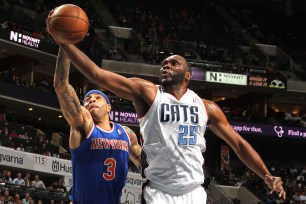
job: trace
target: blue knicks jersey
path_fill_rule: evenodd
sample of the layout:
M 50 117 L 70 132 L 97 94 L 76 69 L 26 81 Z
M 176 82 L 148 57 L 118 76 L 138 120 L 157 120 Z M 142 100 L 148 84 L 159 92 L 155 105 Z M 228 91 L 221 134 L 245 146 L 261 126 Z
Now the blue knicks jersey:
M 87 138 L 83 141 L 77 149 L 71 150 L 72 154 L 72 174 L 73 178 L 72 193 L 72 201 L 77 204 L 116 204 L 120 203 L 120 199 L 123 187 L 125 187 L 128 170 L 128 166 L 130 142 L 126 132 L 121 125 L 113 123 L 113 129 L 110 131 L 106 131 L 95 125 L 93 127 L 91 131 L 87 134 Z

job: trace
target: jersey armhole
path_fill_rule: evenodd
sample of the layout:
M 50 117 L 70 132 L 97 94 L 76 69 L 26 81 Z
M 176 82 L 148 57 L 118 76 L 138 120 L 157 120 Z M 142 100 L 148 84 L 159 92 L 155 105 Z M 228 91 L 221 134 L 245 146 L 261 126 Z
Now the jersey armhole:
M 205 100 L 201 98 L 201 102 L 202 101 L 205 112 L 206 116 L 206 124 L 207 124 L 209 119 L 206 107 L 204 101 Z
M 153 101 L 150 105 L 150 106 L 147 112 L 141 117 L 138 119 L 140 120 L 146 117 L 146 114 L 147 116 L 150 111 L 151 111 L 152 107 L 154 104 L 156 100 L 156 98 L 158 94 L 159 91 L 160 93 L 159 88 L 160 90 L 160 86 L 156 85 L 157 86 L 157 90 Z
M 95 124 L 93 123 L 92 127 L 91 128 L 87 133 L 85 138 L 88 139 L 91 135 L 94 129 Z

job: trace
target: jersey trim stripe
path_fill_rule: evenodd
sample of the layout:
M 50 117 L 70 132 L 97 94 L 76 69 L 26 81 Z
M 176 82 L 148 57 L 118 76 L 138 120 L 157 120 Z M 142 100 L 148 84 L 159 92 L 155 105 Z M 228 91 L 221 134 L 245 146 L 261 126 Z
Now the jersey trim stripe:
M 112 124 L 112 129 L 109 131 L 103 129 L 97 125 L 96 126 L 97 128 L 106 133 L 110 133 L 114 131 L 114 126 L 113 122 L 109 122 Z
M 92 127 L 91 128 L 87 134 L 86 133 L 86 138 L 89 138 L 91 134 L 94 129 L 95 124 L 93 123 Z

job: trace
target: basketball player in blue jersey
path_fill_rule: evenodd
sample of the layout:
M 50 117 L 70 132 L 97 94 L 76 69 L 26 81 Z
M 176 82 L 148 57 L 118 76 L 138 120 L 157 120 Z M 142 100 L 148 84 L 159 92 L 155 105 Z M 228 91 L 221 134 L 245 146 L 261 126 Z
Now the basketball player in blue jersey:
M 125 186 L 128 170 L 128 160 L 131 159 L 137 167 L 140 167 L 140 160 L 141 148 L 138 144 L 136 135 L 132 130 L 127 127 L 123 127 L 116 123 L 110 122 L 108 113 L 111 109 L 110 101 L 104 93 L 98 90 L 91 90 L 84 96 L 83 106 L 81 105 L 74 89 L 69 83 L 69 74 L 70 62 L 64 52 L 60 49 L 58 55 L 54 77 L 54 86 L 61 108 L 63 114 L 71 127 L 70 133 L 69 144 L 72 155 L 72 171 L 73 181 L 71 197 L 73 204 L 119 204 L 123 187 Z
M 76 68 L 80 71 L 90 80 L 94 83 L 113 93 L 134 103 L 139 120 L 140 130 L 143 137 L 143 151 L 146 152 L 148 165 L 143 172 L 150 183 L 143 190 L 144 200 L 149 204 L 166 204 L 170 203 L 181 204 L 191 204 L 206 203 L 206 194 L 204 190 L 201 186 L 204 180 L 204 173 L 202 168 L 204 160 L 202 154 L 206 147 L 204 135 L 207 124 L 213 132 L 229 144 L 241 160 L 252 170 L 265 181 L 271 190 L 279 192 L 279 196 L 285 198 L 286 194 L 282 185 L 282 181 L 280 177 L 272 176 L 259 155 L 231 126 L 224 114 L 218 105 L 212 101 L 202 99 L 195 93 L 187 88 L 192 75 L 190 67 L 186 59 L 178 55 L 173 55 L 163 60 L 160 71 L 160 79 L 161 85 L 156 85 L 146 80 L 137 78 L 127 78 L 118 74 L 102 69 L 99 67 L 74 45 L 69 44 L 65 45 L 60 45 Z

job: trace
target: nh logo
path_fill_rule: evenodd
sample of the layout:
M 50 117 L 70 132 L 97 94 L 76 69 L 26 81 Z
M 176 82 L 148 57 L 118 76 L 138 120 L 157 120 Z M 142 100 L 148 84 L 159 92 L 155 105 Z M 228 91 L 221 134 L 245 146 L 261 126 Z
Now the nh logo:
M 11 31 L 10 36 L 10 40 L 13 41 L 21 43 L 22 38 L 22 34 L 17 32 Z

